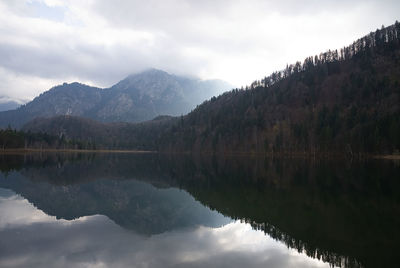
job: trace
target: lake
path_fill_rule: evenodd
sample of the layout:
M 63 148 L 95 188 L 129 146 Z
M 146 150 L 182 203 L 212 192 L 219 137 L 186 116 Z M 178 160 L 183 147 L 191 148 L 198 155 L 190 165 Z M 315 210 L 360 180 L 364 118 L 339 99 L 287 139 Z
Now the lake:
M 148 154 L 41 154 L 0 155 L 0 267 L 333 267 L 398 267 L 400 228 L 400 162 L 387 160 L 352 161 L 346 160 L 280 159 L 244 156 L 203 156 Z

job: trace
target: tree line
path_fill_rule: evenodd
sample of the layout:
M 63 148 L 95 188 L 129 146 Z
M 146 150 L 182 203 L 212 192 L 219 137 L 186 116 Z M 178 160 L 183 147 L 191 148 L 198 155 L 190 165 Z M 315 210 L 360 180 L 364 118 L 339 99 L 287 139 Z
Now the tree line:
M 4 129 L 0 129 L 0 150 L 17 149 L 81 149 L 96 149 L 96 145 L 92 142 L 88 141 L 85 139 L 68 139 L 63 135 L 59 136 L 51 135 L 47 133 L 43 132 L 34 133 L 29 131 L 28 132 L 9 128 Z
M 274 72 L 270 75 L 258 80 L 253 81 L 249 86 L 242 87 L 241 89 L 253 89 L 260 86 L 267 88 L 282 80 L 294 74 L 310 70 L 315 67 L 330 63 L 352 59 L 354 56 L 358 56 L 361 52 L 365 53 L 369 56 L 377 50 L 390 50 L 398 46 L 400 39 L 400 24 L 397 20 L 395 24 L 387 27 L 381 26 L 383 27 L 355 41 L 350 45 L 340 49 L 330 50 L 327 51 L 318 55 L 308 57 L 302 62 L 298 61 L 293 64 L 288 64 L 284 70 Z

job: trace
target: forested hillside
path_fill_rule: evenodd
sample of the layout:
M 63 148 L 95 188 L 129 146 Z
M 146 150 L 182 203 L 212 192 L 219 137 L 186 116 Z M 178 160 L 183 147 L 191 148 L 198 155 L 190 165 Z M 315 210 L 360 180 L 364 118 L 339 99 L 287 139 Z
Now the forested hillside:
M 66 139 L 63 137 L 59 137 L 43 132 L 38 132 L 36 133 L 19 131 L 9 128 L 5 129 L 0 129 L 0 150 L 19 149 L 23 148 L 26 149 L 30 148 L 45 149 L 49 148 L 53 149 L 58 148 L 56 149 L 67 148 L 84 149 L 84 145 L 85 146 L 90 145 L 90 149 L 93 149 L 93 146 L 79 140 Z M 85 149 L 88 149 L 87 146 Z
M 162 150 L 178 151 L 253 152 L 336 152 L 352 154 L 360 152 L 365 153 L 389 153 L 398 152 L 400 144 L 400 25 L 397 21 L 394 25 L 373 32 L 343 49 L 325 52 L 292 65 L 288 65 L 284 70 L 254 82 L 246 88 L 236 89 L 205 102 L 181 120 L 162 140 Z
M 149 121 L 135 124 L 131 123 L 103 123 L 84 118 L 71 116 L 59 116 L 51 118 L 38 118 L 26 124 L 22 130 L 25 135 L 32 133 L 44 133 L 57 138 L 58 142 L 53 144 L 59 148 L 82 149 L 125 149 L 148 150 L 153 151 L 158 150 L 158 143 L 163 133 L 170 130 L 170 126 L 174 125 L 178 118 L 167 116 L 161 116 Z

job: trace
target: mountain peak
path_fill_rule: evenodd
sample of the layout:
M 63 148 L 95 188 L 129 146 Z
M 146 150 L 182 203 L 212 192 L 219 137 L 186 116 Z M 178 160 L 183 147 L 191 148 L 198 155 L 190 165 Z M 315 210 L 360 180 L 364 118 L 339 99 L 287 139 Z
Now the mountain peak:
M 144 73 L 153 74 L 169 74 L 168 72 L 155 68 L 151 68 L 147 69 L 139 73 L 140 74 L 146 74 Z
M 168 76 L 172 75 L 167 72 L 159 69 L 154 68 L 150 68 L 139 72 L 133 73 L 127 76 L 126 79 L 129 79 L 141 76 L 147 76 L 152 75 L 150 76 L 159 75 L 168 75 Z

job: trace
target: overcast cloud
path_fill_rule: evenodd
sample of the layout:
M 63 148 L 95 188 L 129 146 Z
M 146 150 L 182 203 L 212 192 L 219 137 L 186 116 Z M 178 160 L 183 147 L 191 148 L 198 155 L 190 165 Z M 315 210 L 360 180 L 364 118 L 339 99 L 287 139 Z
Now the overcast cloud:
M 219 78 L 238 86 L 249 83 L 283 67 L 287 64 L 324 51 L 342 47 L 382 25 L 390 25 L 400 18 L 400 2 L 393 0 L 357 0 L 353 1 L 337 0 L 318 1 L 314 0 L 298 1 L 294 0 L 260 1 L 228 0 L 224 1 L 210 0 L 149 0 L 145 1 L 129 0 L 64 0 L 0 0 L 0 78 L 0 95 L 18 99 L 29 100 L 58 83 L 77 81 L 98 87 L 109 87 L 129 74 L 153 67 L 177 74 L 196 76 L 204 79 Z

